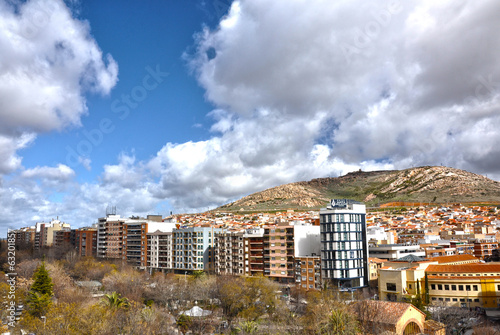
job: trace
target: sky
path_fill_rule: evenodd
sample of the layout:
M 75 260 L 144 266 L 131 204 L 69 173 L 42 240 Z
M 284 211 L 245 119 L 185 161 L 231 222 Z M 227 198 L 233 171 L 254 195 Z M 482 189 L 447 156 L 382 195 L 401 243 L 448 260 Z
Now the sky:
M 360 169 L 364 171 L 407 168 L 428 165 L 443 165 L 478 173 L 500 181 L 500 131 L 499 94 L 500 76 L 499 1 L 447 1 L 217 0 L 65 0 L 0 0 L 0 237 L 8 231 L 58 217 L 74 227 L 89 226 L 105 214 L 107 206 L 115 206 L 121 216 L 203 212 L 272 186 L 322 177 L 335 177 Z

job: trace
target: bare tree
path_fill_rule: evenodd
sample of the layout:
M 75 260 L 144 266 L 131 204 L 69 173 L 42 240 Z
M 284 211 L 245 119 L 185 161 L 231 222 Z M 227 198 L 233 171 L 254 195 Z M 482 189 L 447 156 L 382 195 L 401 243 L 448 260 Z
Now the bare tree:
M 439 302 L 431 304 L 433 305 L 428 308 L 431 314 L 431 318 L 446 325 L 446 334 L 455 334 L 456 332 L 461 333 L 468 329 L 471 329 L 481 321 L 476 315 L 476 313 L 472 311 L 468 308 L 450 307 L 443 302 Z

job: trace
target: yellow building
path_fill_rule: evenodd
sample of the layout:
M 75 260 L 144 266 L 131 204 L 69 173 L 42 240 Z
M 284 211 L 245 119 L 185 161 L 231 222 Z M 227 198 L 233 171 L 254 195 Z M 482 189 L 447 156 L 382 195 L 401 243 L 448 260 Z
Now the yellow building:
M 407 256 L 399 260 L 385 263 L 383 267 L 379 269 L 379 299 L 386 301 L 403 301 L 405 296 L 413 295 L 417 295 L 417 279 L 419 284 L 419 289 L 423 294 L 425 271 L 430 264 L 438 264 L 437 261 L 427 261 L 415 256 Z
M 449 306 L 466 307 L 470 307 L 495 308 L 500 307 L 500 263 L 471 263 L 473 264 L 449 265 L 444 265 L 438 264 L 429 265 L 425 271 L 428 279 L 429 294 L 430 302 L 434 304 L 444 304 Z

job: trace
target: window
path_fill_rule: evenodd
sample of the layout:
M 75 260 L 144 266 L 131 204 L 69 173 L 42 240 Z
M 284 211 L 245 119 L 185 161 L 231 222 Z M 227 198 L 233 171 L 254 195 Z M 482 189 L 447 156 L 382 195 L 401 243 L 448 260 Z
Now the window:
M 459 289 L 459 291 L 463 291 L 464 289 L 463 285 L 458 285 Z
M 396 284 L 394 283 L 388 283 L 386 284 L 387 286 L 387 290 L 390 291 L 396 291 Z
M 436 289 L 436 285 L 435 284 L 431 284 L 431 289 L 434 290 Z
M 442 289 L 442 284 L 438 284 L 438 290 L 442 290 L 443 288 Z
M 408 284 L 408 288 L 411 289 L 412 289 L 412 284 Z
M 456 298 L 452 298 L 453 303 L 454 302 L 457 302 L 459 300 Z
M 449 285 L 446 285 L 445 283 L 444 288 L 445 290 L 449 290 Z
M 456 289 L 456 285 L 451 285 L 451 289 L 455 291 L 456 291 L 457 287 Z
M 474 291 L 478 291 L 478 286 L 477 285 L 473 285 L 473 289 Z
M 470 285 L 466 285 L 466 291 L 471 291 L 471 286 Z

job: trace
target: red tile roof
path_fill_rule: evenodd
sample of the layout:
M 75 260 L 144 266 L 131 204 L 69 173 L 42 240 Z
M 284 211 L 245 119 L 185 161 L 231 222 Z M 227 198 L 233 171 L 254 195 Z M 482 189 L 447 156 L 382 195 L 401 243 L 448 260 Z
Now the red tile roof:
M 439 264 L 446 263 L 469 261 L 475 260 L 475 261 L 479 262 L 479 259 L 469 254 L 461 254 L 461 255 L 441 256 L 434 257 L 428 258 L 433 261 L 438 261 Z
M 429 265 L 426 270 L 427 274 L 432 272 L 437 273 L 500 273 L 500 264 L 498 263 L 493 264 L 477 263 L 470 263 L 472 264 L 448 265 Z

